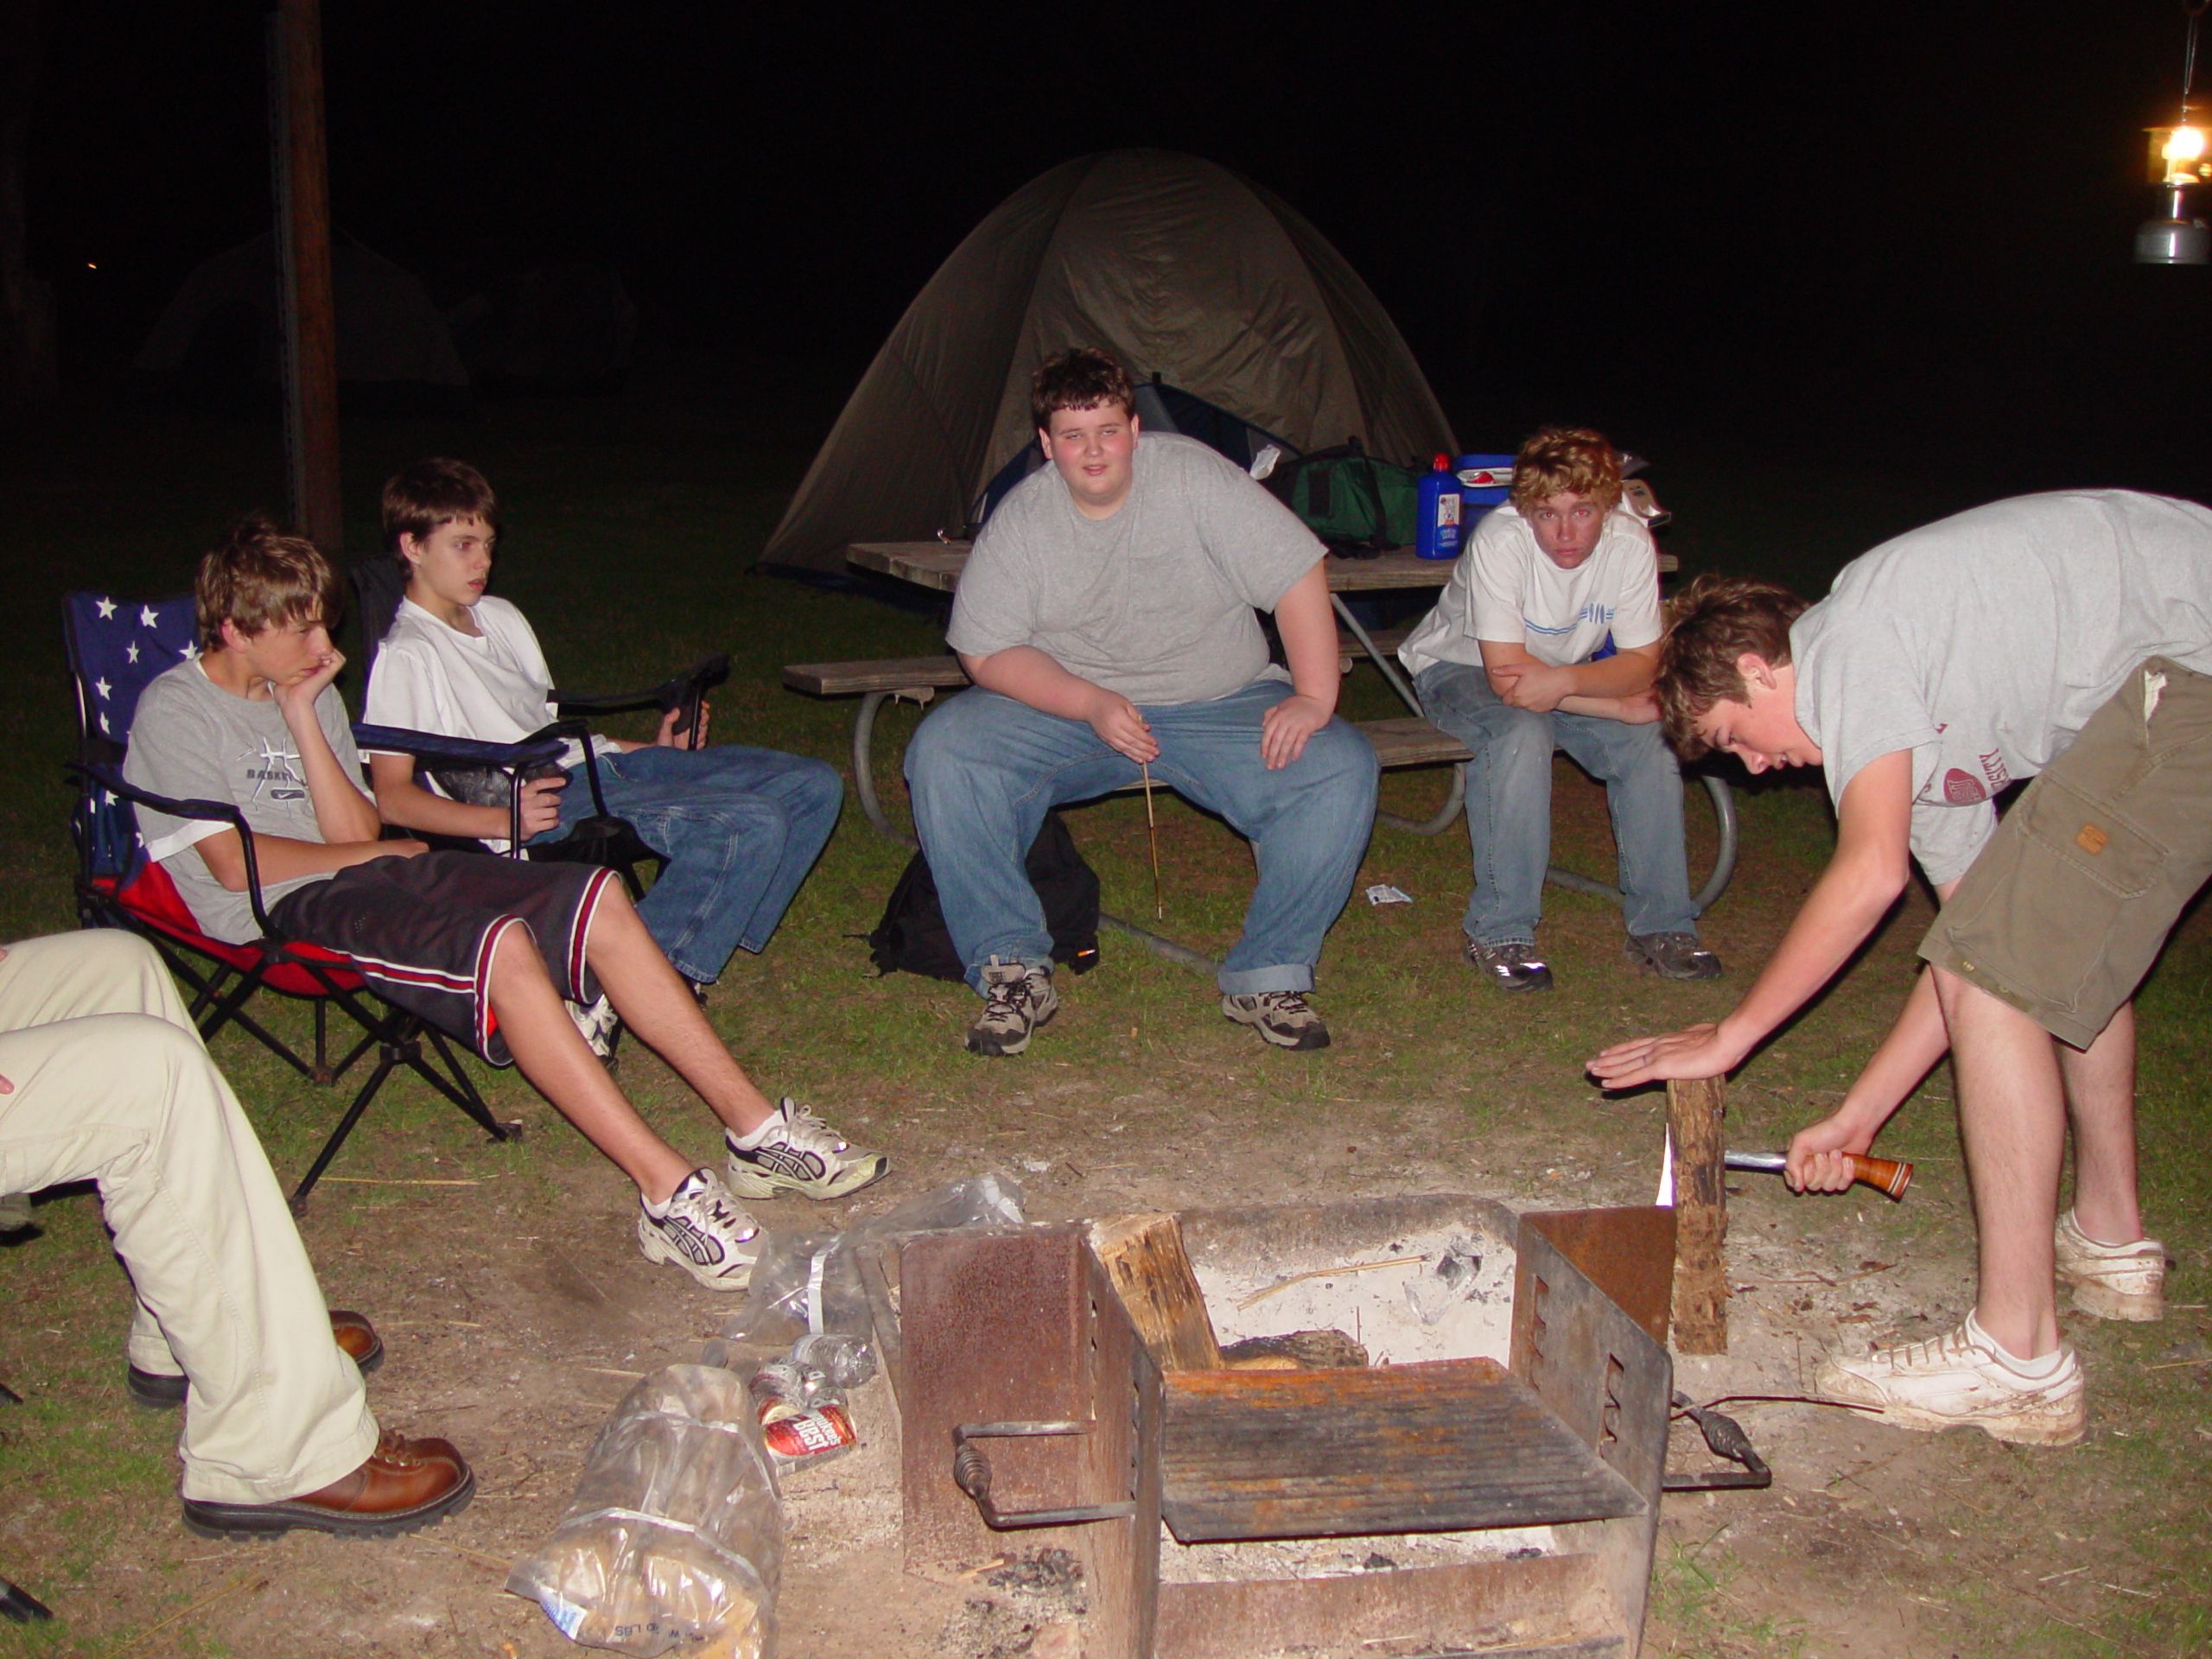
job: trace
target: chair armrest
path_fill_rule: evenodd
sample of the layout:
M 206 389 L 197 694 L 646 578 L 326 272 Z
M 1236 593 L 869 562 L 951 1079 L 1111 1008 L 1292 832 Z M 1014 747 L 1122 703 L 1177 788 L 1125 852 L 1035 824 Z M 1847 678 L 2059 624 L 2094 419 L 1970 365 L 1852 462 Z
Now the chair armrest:
M 352 728 L 357 747 L 364 753 L 373 751 L 404 753 L 427 761 L 505 768 L 524 766 L 558 760 L 564 746 L 559 737 L 548 735 L 551 727 L 520 741 L 504 744 L 446 736 L 358 722 Z
M 242 811 L 233 804 L 205 799 L 166 798 L 128 783 L 117 766 L 71 760 L 64 763 L 65 768 L 135 806 L 144 805 L 174 817 L 225 823 L 238 832 L 246 869 L 246 891 L 251 913 L 264 938 L 274 933 L 264 906 L 254 836 Z
M 357 747 L 364 752 L 404 753 L 426 767 L 475 767 L 505 773 L 507 779 L 510 855 L 521 856 L 521 795 L 524 771 L 537 766 L 557 762 L 565 747 L 559 729 L 569 722 L 555 722 L 518 742 L 500 744 L 361 723 L 353 726 Z
M 571 693 L 557 690 L 549 692 L 549 700 L 564 713 L 593 714 L 657 707 L 664 712 L 678 709 L 692 710 L 707 689 L 728 680 L 731 662 L 727 653 L 720 653 L 701 661 L 685 673 L 649 689 L 632 692 L 607 695 Z

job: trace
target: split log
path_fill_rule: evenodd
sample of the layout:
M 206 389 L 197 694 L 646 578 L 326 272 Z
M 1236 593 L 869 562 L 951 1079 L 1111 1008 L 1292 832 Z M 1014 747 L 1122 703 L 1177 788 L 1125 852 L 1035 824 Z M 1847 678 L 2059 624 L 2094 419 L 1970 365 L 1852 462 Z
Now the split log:
M 1223 1364 L 1216 1336 L 1181 1236 L 1179 1217 L 1163 1212 L 1103 1218 L 1090 1224 L 1090 1243 L 1139 1334 L 1162 1371 L 1215 1370 Z
M 1673 1140 L 1677 1255 L 1672 1298 L 1672 1322 L 1676 1351 L 1684 1354 L 1726 1354 L 1727 1346 L 1725 1252 L 1726 1222 L 1722 1121 L 1726 1083 L 1718 1078 L 1667 1084 L 1669 1123 Z

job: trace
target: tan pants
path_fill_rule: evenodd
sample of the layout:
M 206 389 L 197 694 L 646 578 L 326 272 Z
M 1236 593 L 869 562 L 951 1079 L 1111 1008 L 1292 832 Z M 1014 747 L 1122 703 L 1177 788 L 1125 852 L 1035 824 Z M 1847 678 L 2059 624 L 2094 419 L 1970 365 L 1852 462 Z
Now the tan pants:
M 185 1497 L 232 1503 L 272 1503 L 329 1484 L 365 1461 L 378 1438 L 356 1368 L 332 1340 L 325 1303 L 280 1190 L 254 1132 L 196 1033 L 160 960 L 143 941 L 116 930 L 39 938 L 9 947 L 0 967 L 0 1075 L 12 1087 L 0 1096 L 0 1192 L 27 1192 L 86 1178 L 99 1183 L 106 1220 L 140 1299 L 129 1352 L 140 1369 L 188 1376 L 190 1384 L 180 1447 Z

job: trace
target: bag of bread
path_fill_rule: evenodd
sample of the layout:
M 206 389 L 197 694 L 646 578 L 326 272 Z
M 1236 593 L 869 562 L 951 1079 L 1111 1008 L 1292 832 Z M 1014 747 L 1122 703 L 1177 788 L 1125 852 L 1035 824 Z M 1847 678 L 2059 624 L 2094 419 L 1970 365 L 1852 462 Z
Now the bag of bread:
M 737 1375 L 709 1366 L 676 1364 L 641 1380 L 621 1402 L 593 1444 L 571 1503 L 544 1545 L 511 1570 L 505 1588 L 539 1603 L 558 1630 L 575 1642 L 649 1659 L 673 1651 L 684 1659 L 774 1659 L 774 1607 L 784 1545 L 780 1502 L 753 1401 Z

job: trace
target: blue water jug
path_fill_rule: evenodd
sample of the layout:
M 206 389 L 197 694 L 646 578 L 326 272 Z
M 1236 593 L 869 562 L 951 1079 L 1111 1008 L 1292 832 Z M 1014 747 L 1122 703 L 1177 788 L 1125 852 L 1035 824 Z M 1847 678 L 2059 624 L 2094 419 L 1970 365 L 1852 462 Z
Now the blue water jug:
M 1450 559 L 1457 557 L 1460 546 L 1460 484 L 1447 456 L 1440 454 L 1433 458 L 1432 470 L 1419 480 L 1415 547 L 1416 556 L 1427 559 Z

